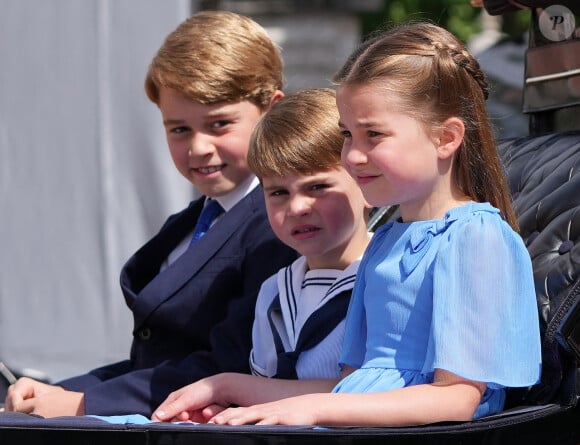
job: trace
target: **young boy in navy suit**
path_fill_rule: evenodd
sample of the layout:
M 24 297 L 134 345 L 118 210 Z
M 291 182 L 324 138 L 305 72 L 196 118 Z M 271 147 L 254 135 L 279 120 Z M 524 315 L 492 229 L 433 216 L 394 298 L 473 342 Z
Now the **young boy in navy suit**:
M 233 13 L 205 11 L 193 15 L 168 36 L 151 63 L 145 82 L 146 94 L 160 109 L 171 155 L 178 171 L 202 192 L 203 196 L 181 212 L 170 217 L 157 234 L 129 259 L 121 272 L 121 286 L 128 306 L 135 318 L 130 358 L 51 385 L 24 378 L 11 386 L 6 401 L 6 410 L 32 413 L 47 417 L 85 414 L 110 415 L 137 413 L 148 416 L 174 390 L 201 378 L 221 372 L 249 372 L 248 358 L 251 347 L 251 330 L 256 297 L 261 283 L 276 271 L 294 260 L 297 254 L 274 235 L 267 220 L 262 189 L 247 165 L 247 153 L 252 129 L 259 118 L 282 96 L 282 62 L 278 49 L 261 26 L 250 19 Z M 204 230 L 201 237 L 193 232 L 203 207 L 214 199 L 224 209 Z

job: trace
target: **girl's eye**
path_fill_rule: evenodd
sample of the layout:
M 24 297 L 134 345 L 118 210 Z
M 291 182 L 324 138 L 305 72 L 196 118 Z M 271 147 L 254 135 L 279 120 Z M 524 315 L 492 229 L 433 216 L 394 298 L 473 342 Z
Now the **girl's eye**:
M 342 130 L 341 132 L 342 136 L 346 138 L 351 137 L 351 135 L 350 131 L 346 130 Z

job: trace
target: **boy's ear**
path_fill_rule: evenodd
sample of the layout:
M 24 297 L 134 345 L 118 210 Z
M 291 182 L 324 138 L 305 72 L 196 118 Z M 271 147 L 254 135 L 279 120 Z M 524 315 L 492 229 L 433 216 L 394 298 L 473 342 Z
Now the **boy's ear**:
M 456 117 L 450 117 L 443 122 L 440 127 L 436 130 L 437 134 L 437 151 L 440 159 L 445 159 L 452 156 L 460 146 L 463 140 L 465 132 L 465 126 L 462 120 Z
M 270 102 L 265 111 L 267 111 L 278 101 L 283 97 L 284 97 L 284 93 L 280 90 L 276 90 L 272 96 Z

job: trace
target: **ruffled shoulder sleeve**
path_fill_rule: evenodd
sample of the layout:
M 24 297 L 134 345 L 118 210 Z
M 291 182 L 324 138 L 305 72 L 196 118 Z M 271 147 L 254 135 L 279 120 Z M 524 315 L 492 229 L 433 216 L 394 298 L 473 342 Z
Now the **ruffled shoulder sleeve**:
M 538 312 L 535 293 L 531 260 L 522 240 L 496 212 L 474 212 L 471 216 L 452 222 L 445 232 L 433 270 L 433 318 L 426 362 L 423 372 L 431 372 L 435 369 L 444 369 L 471 380 L 486 382 L 491 387 L 518 387 L 531 385 L 539 381 L 541 360 Z

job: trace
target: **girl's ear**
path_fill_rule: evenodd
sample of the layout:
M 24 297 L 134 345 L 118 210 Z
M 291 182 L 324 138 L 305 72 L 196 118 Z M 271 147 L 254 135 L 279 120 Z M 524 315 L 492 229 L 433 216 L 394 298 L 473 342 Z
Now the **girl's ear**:
M 440 159 L 446 159 L 452 156 L 460 146 L 463 140 L 465 132 L 465 127 L 463 121 L 456 117 L 450 117 L 443 122 L 437 131 L 437 151 Z

